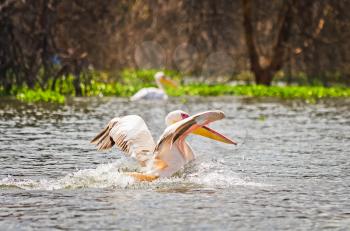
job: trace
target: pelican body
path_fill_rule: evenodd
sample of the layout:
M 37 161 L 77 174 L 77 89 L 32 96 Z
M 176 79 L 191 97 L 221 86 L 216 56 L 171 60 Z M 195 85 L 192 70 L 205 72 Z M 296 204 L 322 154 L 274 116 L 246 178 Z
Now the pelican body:
M 122 117 L 118 117 L 111 120 L 107 125 L 90 143 L 96 144 L 98 150 L 104 150 L 109 149 L 114 145 L 122 151 L 128 156 L 135 158 L 141 166 L 141 172 L 127 173 L 131 176 L 140 181 L 151 181 L 161 177 L 170 177 L 182 168 L 189 162 L 196 157 L 192 149 L 185 139 L 190 133 L 195 134 L 210 138 L 218 141 L 230 144 L 236 144 L 236 142 L 213 130 L 206 126 L 210 123 L 224 118 L 224 113 L 216 110 L 204 112 L 191 116 L 179 109 L 168 114 L 166 120 L 167 127 L 156 144 L 149 130 L 143 119 L 137 115 L 130 115 Z
M 144 100 L 167 100 L 168 98 L 163 85 L 176 88 L 177 84 L 169 78 L 165 76 L 166 75 L 162 72 L 157 72 L 154 77 L 158 88 L 150 87 L 152 88 L 144 88 L 140 90 L 131 97 L 132 102 L 133 101 Z

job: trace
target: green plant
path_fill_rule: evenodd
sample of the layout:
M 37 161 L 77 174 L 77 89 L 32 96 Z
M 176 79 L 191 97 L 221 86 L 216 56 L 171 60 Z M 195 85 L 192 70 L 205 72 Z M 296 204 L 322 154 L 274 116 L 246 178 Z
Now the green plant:
M 275 86 L 249 85 L 240 85 L 236 86 L 230 85 L 214 85 L 194 84 L 192 85 L 182 86 L 181 88 L 176 90 L 170 89 L 169 92 L 172 96 L 189 95 L 211 96 L 230 95 L 239 95 L 255 97 L 276 97 L 284 99 L 312 99 L 316 100 L 322 98 L 350 97 L 350 88 L 335 87 L 327 88 L 323 87 L 301 86 Z
M 65 97 L 62 95 L 60 93 L 48 90 L 44 91 L 40 89 L 34 90 L 27 89 L 23 89 L 17 93 L 16 98 L 22 101 L 29 102 L 40 102 L 38 101 L 45 102 L 50 102 L 59 103 L 61 104 L 65 102 Z
M 285 99 L 302 99 L 312 103 L 319 99 L 327 98 L 350 97 L 350 88 L 339 86 L 330 87 L 316 86 L 276 86 L 246 85 L 240 85 L 218 84 L 213 85 L 198 83 L 180 86 L 175 89 L 172 88 L 166 89 L 168 94 L 175 97 L 188 95 L 189 96 L 210 96 L 233 95 L 255 97 L 273 97 Z M 155 86 L 154 75 L 158 70 L 137 70 L 127 69 L 112 77 L 108 73 L 94 71 L 89 74 L 89 78 L 80 83 L 83 96 L 107 96 L 130 97 L 142 88 Z M 71 75 L 59 77 L 56 81 L 50 80 L 47 89 L 42 90 L 38 84 L 32 91 L 25 86 L 12 86 L 11 91 L 5 91 L 4 87 L 0 85 L 0 95 L 15 95 L 18 99 L 29 102 L 36 102 L 40 101 L 61 103 L 65 102 L 65 96 L 75 96 L 75 89 L 73 83 L 75 77 Z M 182 79 L 178 72 L 165 70 L 166 75 L 170 76 L 178 82 Z M 243 74 L 249 79 L 249 72 Z

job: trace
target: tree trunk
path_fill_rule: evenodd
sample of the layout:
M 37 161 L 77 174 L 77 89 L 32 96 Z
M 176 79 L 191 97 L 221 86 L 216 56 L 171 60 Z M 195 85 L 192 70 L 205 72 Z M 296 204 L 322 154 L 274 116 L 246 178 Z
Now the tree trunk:
M 254 32 L 252 18 L 252 1 L 250 0 L 242 0 L 243 16 L 243 25 L 245 34 L 246 46 L 247 46 L 250 63 L 250 67 L 251 71 L 255 74 L 256 81 L 257 83 L 257 73 L 261 72 L 261 67 L 259 63 L 259 56 L 254 39 Z
M 290 37 L 292 24 L 293 15 L 292 8 L 296 1 L 294 0 L 285 1 L 283 5 L 279 14 L 277 22 L 280 22 L 279 30 L 277 34 L 276 42 L 273 48 L 272 54 L 270 58 L 270 62 L 267 66 L 263 67 L 259 61 L 260 55 L 257 48 L 254 37 L 255 37 L 253 22 L 252 17 L 252 0 L 242 0 L 243 16 L 243 24 L 245 35 L 246 43 L 248 51 L 251 70 L 254 73 L 255 77 L 256 84 L 260 84 L 270 86 L 274 76 L 276 72 L 280 70 L 283 66 L 284 60 L 285 62 L 286 49 L 285 45 L 288 41 Z
M 80 84 L 80 77 L 81 73 L 79 71 L 78 73 L 74 73 L 74 78 L 73 83 L 75 90 L 75 95 L 78 96 L 82 96 L 82 90 Z
M 269 69 L 262 69 L 257 72 L 254 72 L 256 84 L 270 86 L 272 82 L 273 78 L 275 74 L 275 72 L 274 72 Z

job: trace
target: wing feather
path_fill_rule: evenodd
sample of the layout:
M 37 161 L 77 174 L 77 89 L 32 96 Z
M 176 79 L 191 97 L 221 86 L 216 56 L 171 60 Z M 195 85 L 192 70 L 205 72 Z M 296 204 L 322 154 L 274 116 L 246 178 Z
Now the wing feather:
M 103 150 L 110 149 L 114 145 L 122 151 L 127 155 L 135 158 L 142 164 L 148 159 L 149 155 L 153 153 L 155 145 L 153 138 L 147 126 L 144 121 L 140 116 L 134 115 L 129 115 L 122 117 L 118 117 L 111 120 L 107 125 L 91 142 L 96 145 L 98 150 Z

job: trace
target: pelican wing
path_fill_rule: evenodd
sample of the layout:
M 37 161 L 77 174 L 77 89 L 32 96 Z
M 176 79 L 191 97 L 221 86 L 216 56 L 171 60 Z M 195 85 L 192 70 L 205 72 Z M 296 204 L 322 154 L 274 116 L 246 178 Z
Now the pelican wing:
M 223 111 L 214 110 L 210 111 L 202 112 L 179 121 L 173 124 L 166 128 L 166 129 L 158 141 L 155 150 L 159 150 L 163 144 L 170 142 L 170 146 L 171 145 L 175 142 L 181 137 L 183 139 L 190 133 L 199 127 L 204 126 L 214 121 L 223 119 L 225 117 Z
M 96 144 L 98 150 L 105 150 L 110 148 L 114 145 L 117 147 L 127 155 L 136 158 L 142 165 L 153 152 L 154 151 L 155 143 L 151 134 L 147 126 L 144 121 L 140 116 L 134 115 L 130 115 L 122 117 L 118 117 L 111 120 L 107 125 L 90 143 Z

